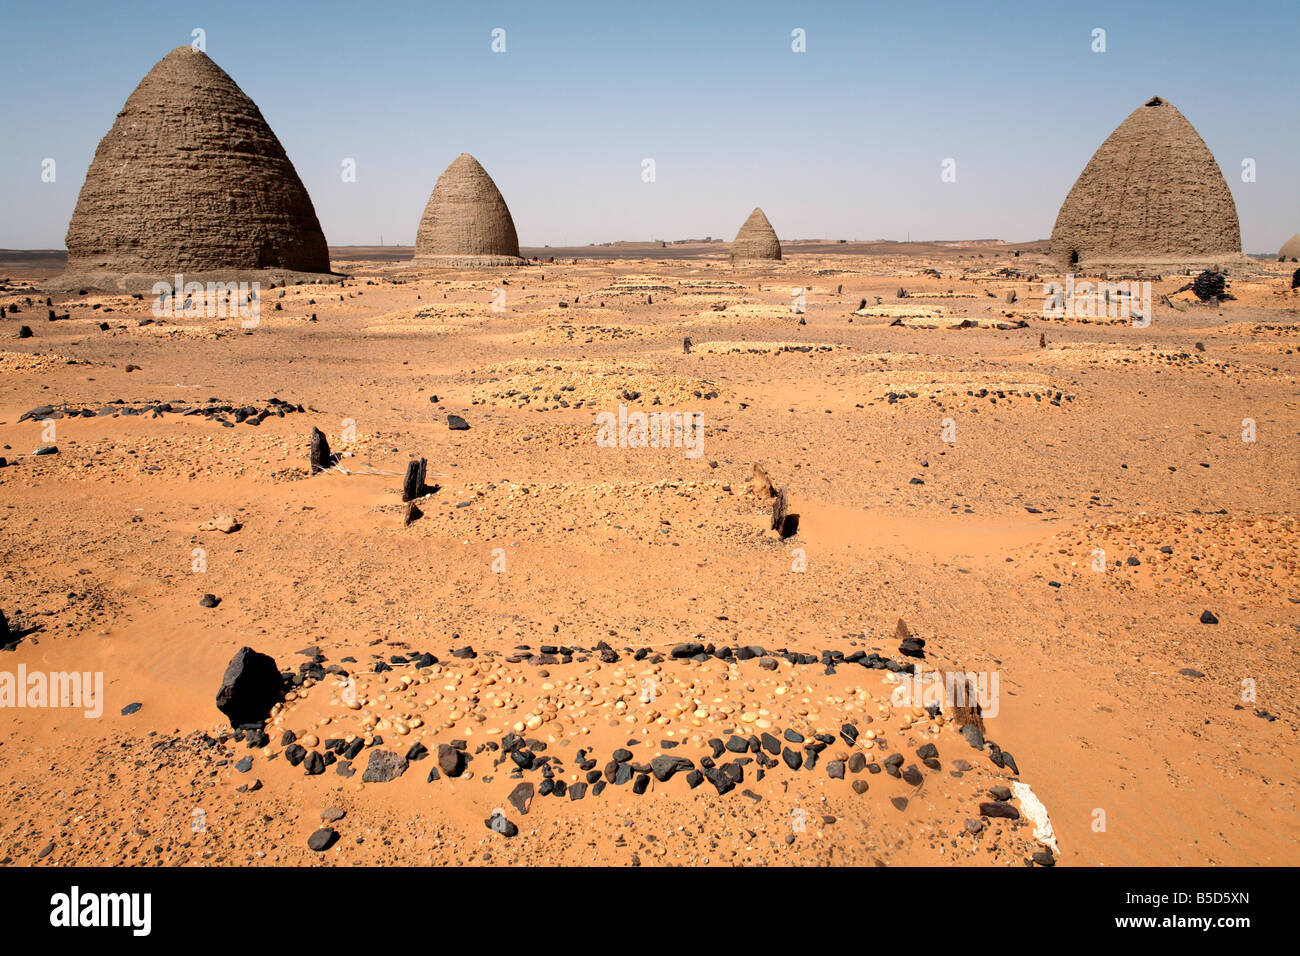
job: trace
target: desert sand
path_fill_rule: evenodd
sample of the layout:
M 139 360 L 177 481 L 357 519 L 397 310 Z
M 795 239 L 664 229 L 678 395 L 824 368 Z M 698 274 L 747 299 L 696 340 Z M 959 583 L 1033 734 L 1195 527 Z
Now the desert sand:
M 1230 300 L 1200 302 L 1179 273 L 1155 279 L 1149 324 L 1108 316 L 1044 316 L 1044 283 L 1062 279 L 1039 245 L 783 243 L 783 261 L 731 265 L 724 244 L 521 251 L 528 264 L 504 270 L 417 268 L 408 249 L 331 249 L 336 282 L 261 289 L 261 320 L 153 315 L 151 298 L 90 288 L 46 296 L 59 256 L 0 256 L 1 605 L 11 630 L 4 671 L 103 673 L 102 717 L 60 707 L 5 709 L 0 862 L 19 865 L 520 864 L 1250 865 L 1300 863 L 1296 767 L 1297 437 L 1300 301 L 1288 264 L 1258 260 L 1229 276 Z M 248 645 L 300 679 L 260 733 L 233 728 L 214 702 L 227 662 Z M 972 719 L 898 698 L 912 668 L 996 675 L 997 701 L 980 719 L 991 749 L 971 746 Z M 598 416 L 620 407 L 702 416 L 700 449 L 598 445 Z M 752 480 L 758 463 L 799 519 L 785 540 L 771 530 L 772 500 Z M 336 459 L 318 475 L 308 467 L 311 429 L 323 432 Z M 414 516 L 401 491 L 412 458 L 428 462 Z

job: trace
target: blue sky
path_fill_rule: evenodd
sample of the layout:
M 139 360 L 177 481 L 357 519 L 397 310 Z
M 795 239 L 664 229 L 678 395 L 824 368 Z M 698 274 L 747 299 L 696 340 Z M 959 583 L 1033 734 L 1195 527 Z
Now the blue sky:
M 59 248 L 94 149 L 132 89 L 159 58 L 203 28 L 208 53 L 257 103 L 304 179 L 330 244 L 412 243 L 423 207 L 440 172 L 463 150 L 475 155 L 501 187 L 524 245 L 732 235 L 754 205 L 762 205 L 782 238 L 1039 239 L 1049 234 L 1061 201 L 1094 150 L 1136 106 L 1158 93 L 1187 115 L 1218 160 L 1236 199 L 1246 251 L 1271 252 L 1300 228 L 1300 103 L 1295 92 L 1300 13 L 1298 0 L 1235 3 L 941 2 L 462 2 L 245 2 L 5 0 L 0 22 L 0 248 Z M 493 28 L 505 29 L 506 53 L 491 52 Z M 58 163 L 55 183 L 40 180 L 45 157 Z M 956 161 L 956 182 L 941 182 L 942 162 Z M 1106 52 L 1092 52 L 1094 28 L 1105 29 Z M 356 182 L 340 177 L 344 158 L 356 160 Z M 1240 179 L 1244 158 L 1255 160 L 1256 182 Z M 791 50 L 795 28 L 806 31 L 806 53 Z M 645 158 L 655 160 L 655 182 L 641 181 Z

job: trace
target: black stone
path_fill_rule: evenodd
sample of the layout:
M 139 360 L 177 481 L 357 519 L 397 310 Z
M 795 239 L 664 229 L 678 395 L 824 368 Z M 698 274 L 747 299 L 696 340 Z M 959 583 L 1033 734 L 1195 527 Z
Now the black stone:
M 386 783 L 398 778 L 406 771 L 408 765 L 406 760 L 397 753 L 390 751 L 375 749 L 370 752 L 368 763 L 363 775 L 363 782 Z
M 406 761 L 413 761 L 422 759 L 428 756 L 428 751 L 424 744 L 420 742 L 415 742 L 409 749 L 405 756 Z
M 449 777 L 459 777 L 465 769 L 465 757 L 463 752 L 447 744 L 439 744 L 437 759 L 439 769 Z
M 715 786 L 719 795 L 724 795 L 734 789 L 736 782 L 732 777 L 721 768 L 715 768 L 704 772 L 705 777 Z
M 310 849 L 316 852 L 322 852 L 328 849 L 337 841 L 339 834 L 331 828 L 326 827 L 316 830 L 308 839 L 308 845 Z
M 311 432 L 309 460 L 310 464 L 310 474 L 315 475 L 331 467 L 334 462 L 326 437 L 319 429 L 313 427 Z
M 260 723 L 266 719 L 272 706 L 281 700 L 283 685 L 281 675 L 273 658 L 255 651 L 248 647 L 243 647 L 232 658 L 225 671 L 216 699 L 217 708 L 230 720 L 232 726 L 247 723 Z
M 693 770 L 693 763 L 688 759 L 676 756 L 665 756 L 661 755 L 654 758 L 650 761 L 653 774 L 658 781 L 664 782 L 672 778 L 675 773 Z
M 535 792 L 534 784 L 525 782 L 517 785 L 507 798 L 509 803 L 521 814 L 526 815 L 529 811 Z

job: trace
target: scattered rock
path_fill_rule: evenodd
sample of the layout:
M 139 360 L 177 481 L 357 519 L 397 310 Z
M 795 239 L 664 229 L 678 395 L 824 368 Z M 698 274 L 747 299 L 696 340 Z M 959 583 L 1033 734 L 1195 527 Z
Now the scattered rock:
M 314 475 L 326 470 L 334 465 L 334 458 L 331 454 L 326 437 L 319 429 L 313 427 L 310 438 L 310 450 L 309 454 L 310 474 Z
M 363 782 L 386 783 L 398 778 L 406 771 L 408 764 L 405 758 L 394 752 L 380 749 L 371 749 L 369 756 L 369 761 L 362 778 Z
M 427 459 L 421 458 L 411 460 L 408 464 L 403 484 L 402 495 L 402 502 L 409 502 L 424 495 L 427 491 L 425 482 L 427 465 Z
M 508 797 L 508 801 L 521 815 L 526 815 L 529 811 L 535 792 L 533 783 L 524 782 L 517 785 Z
M 270 710 L 282 697 L 283 683 L 279 670 L 273 658 L 244 646 L 233 656 L 224 673 L 216 698 L 216 706 L 229 720 L 232 726 L 263 722 L 267 717 Z
M 322 852 L 330 848 L 337 841 L 339 834 L 333 829 L 329 827 L 323 827 L 312 833 L 307 842 L 310 849 L 316 852 Z
M 979 806 L 980 815 L 984 817 L 1013 819 L 1019 819 L 1020 814 L 1017 808 L 1008 803 L 1001 801 L 981 802 Z
M 463 773 L 465 765 L 464 753 L 446 744 L 439 744 L 437 760 L 439 769 L 448 776 L 454 778 L 459 776 Z
M 215 531 L 227 534 L 240 530 L 241 524 L 229 515 L 222 514 L 201 524 L 198 529 L 200 532 L 211 531 Z

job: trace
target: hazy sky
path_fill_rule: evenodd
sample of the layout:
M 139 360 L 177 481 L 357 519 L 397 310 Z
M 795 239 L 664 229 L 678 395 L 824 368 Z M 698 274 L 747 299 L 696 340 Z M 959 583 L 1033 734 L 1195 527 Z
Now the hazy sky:
M 245 2 L 4 0 L 0 20 L 0 248 L 59 248 L 94 148 L 141 77 L 166 53 L 204 29 L 207 52 L 259 106 L 306 184 L 330 244 L 413 243 L 421 211 L 440 172 L 463 150 L 475 155 L 503 190 L 523 245 L 566 245 L 622 239 L 731 237 L 754 205 L 761 205 L 782 238 L 1038 239 L 1048 237 L 1061 201 L 1095 149 L 1133 109 L 1158 93 L 1189 118 L 1218 160 L 1236 200 L 1246 252 L 1273 252 L 1300 227 L 1300 104 L 1295 83 L 1300 55 L 1300 0 L 1154 3 L 1014 2 L 591 2 Z M 56 182 L 41 182 L 42 160 L 56 160 Z M 955 160 L 956 182 L 941 182 L 944 159 Z M 505 30 L 505 53 L 492 52 L 493 29 Z M 1256 182 L 1241 181 L 1245 158 L 1255 160 Z M 340 177 L 346 158 L 356 162 L 356 182 Z M 796 28 L 806 35 L 806 53 L 791 50 Z M 1096 28 L 1105 30 L 1105 52 L 1092 52 Z M 643 182 L 643 160 L 655 162 L 655 182 Z

